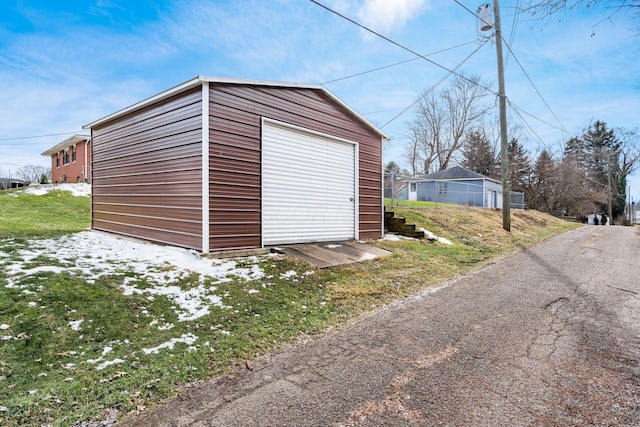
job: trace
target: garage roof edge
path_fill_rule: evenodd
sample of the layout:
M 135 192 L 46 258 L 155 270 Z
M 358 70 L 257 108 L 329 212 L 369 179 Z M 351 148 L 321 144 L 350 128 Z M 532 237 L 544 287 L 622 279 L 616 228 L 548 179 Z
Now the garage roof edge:
M 322 91 L 360 121 L 364 124 L 372 129 L 384 139 L 389 139 L 383 132 L 354 110 L 333 94 L 322 85 L 257 80 L 230 78 L 207 76 L 199 76 L 188 81 L 131 105 L 95 121 L 83 126 L 83 129 L 89 129 L 118 118 L 152 104 L 158 102 L 207 82 L 214 83 L 240 84 L 258 86 L 268 86 L 288 88 L 317 89 Z

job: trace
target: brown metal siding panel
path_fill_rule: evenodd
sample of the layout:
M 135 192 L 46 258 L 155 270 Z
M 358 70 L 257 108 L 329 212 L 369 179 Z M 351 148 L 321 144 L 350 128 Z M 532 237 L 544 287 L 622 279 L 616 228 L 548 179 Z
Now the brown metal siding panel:
M 233 175 L 234 174 L 242 174 L 255 176 L 259 178 L 259 172 L 260 162 L 251 162 L 233 159 L 217 156 L 210 156 L 210 167 L 215 168 L 211 173 L 216 173 L 216 172 Z
M 127 128 L 140 122 L 162 116 L 167 113 L 173 113 L 180 108 L 198 103 L 199 104 L 201 100 L 201 87 L 182 93 L 158 103 L 152 105 L 123 117 L 121 117 L 108 123 L 103 124 L 91 130 L 94 137 L 99 137 L 107 133 L 112 133 L 124 128 Z
M 156 196 L 134 195 L 98 195 L 94 194 L 92 198 L 92 203 L 94 207 L 101 204 L 112 205 L 139 206 L 141 205 L 159 209 L 166 208 L 170 208 L 201 209 L 201 198 L 196 199 L 192 196 L 176 195 L 166 198 L 161 199 Z
M 229 159 L 244 162 L 252 162 L 260 165 L 260 152 L 244 149 L 237 146 L 232 146 L 220 144 L 210 144 L 210 155 L 212 158 Z
M 128 164 L 119 167 L 115 161 L 106 168 L 103 164 L 98 170 L 104 179 L 114 177 L 124 176 L 125 177 L 148 174 L 169 174 L 177 170 L 181 171 L 193 167 L 194 163 L 199 157 L 194 155 L 190 157 L 180 158 L 171 161 L 171 157 L 164 160 L 151 161 Z M 159 157 L 166 153 L 158 153 Z
M 143 227 L 149 229 L 180 230 L 181 234 L 198 235 L 201 231 L 201 221 L 181 220 L 144 216 L 142 216 L 138 213 L 117 214 L 115 213 L 103 212 L 96 210 L 94 213 L 94 220 L 98 221 L 125 224 L 137 227 Z
M 232 234 L 227 236 L 223 235 L 219 235 L 214 239 L 212 239 L 213 244 L 210 248 L 212 251 L 217 250 L 242 249 L 252 249 L 260 246 L 260 234 L 248 235 L 240 235 L 235 232 Z
M 165 227 L 154 229 L 149 228 L 132 226 L 125 223 L 116 223 L 94 220 L 92 228 L 96 230 L 111 232 L 162 243 L 188 248 L 192 248 L 197 249 L 201 244 L 201 231 L 196 235 L 191 235 L 166 229 Z
M 191 196 L 201 198 L 201 193 L 202 189 L 201 180 L 194 182 L 193 181 L 161 183 L 162 184 L 143 182 L 144 176 L 143 179 L 133 180 L 130 183 L 121 185 L 102 185 L 101 181 L 93 186 L 93 190 L 96 195 L 135 195 L 158 196 L 158 200 L 161 201 L 169 197 L 176 196 Z M 169 175 L 166 180 L 170 180 Z
M 375 137 L 379 142 L 380 136 L 353 118 L 340 108 L 327 96 L 317 94 L 318 91 L 307 89 L 255 88 L 245 86 L 222 86 L 214 98 L 217 104 L 240 110 L 246 113 L 257 113 L 256 118 L 258 119 L 262 116 L 271 118 L 328 134 L 360 142 L 360 137 Z M 296 102 L 307 102 L 307 105 L 301 105 Z M 305 94 L 300 101 L 300 93 Z
M 218 183 L 222 185 L 229 184 L 245 187 L 260 187 L 260 176 L 251 171 L 247 171 L 247 164 L 242 164 L 238 162 L 228 162 L 220 161 L 224 168 L 210 171 L 210 182 Z M 230 169 L 234 166 L 238 166 L 237 170 Z
M 143 143 L 166 135 L 167 126 L 171 126 L 173 136 L 193 129 L 193 121 L 199 126 L 198 116 L 198 108 L 192 108 L 188 110 L 176 110 L 176 116 L 173 117 L 168 113 L 163 117 L 156 120 L 143 122 L 137 124 L 134 129 L 121 129 L 113 134 L 103 134 L 101 137 L 103 142 L 108 143 L 112 149 L 119 149 L 132 146 L 137 143 Z M 97 156 L 103 153 L 108 153 L 110 149 L 103 145 L 94 152 Z M 162 120 L 169 120 L 163 123 Z
M 138 111 L 104 124 L 92 130 L 93 140 L 93 171 L 92 228 L 195 249 L 202 249 L 202 171 L 201 89 L 196 88 Z
M 260 155 L 260 146 L 255 146 L 255 135 L 253 136 L 233 134 L 223 130 L 219 130 L 214 128 L 210 128 L 210 140 L 211 142 L 210 146 L 215 147 L 218 145 L 235 147 L 239 150 L 242 150 L 247 153 L 253 152 L 258 153 L 258 158 Z M 215 150 L 210 152 L 215 153 Z
M 158 151 L 164 152 L 169 149 L 180 149 L 184 150 L 196 143 L 199 143 L 202 137 L 200 129 L 194 129 L 194 126 L 200 126 L 199 119 L 195 117 L 190 120 L 183 121 L 172 129 L 173 135 L 166 135 L 166 128 L 162 129 L 155 129 L 149 132 L 128 137 L 128 144 L 123 147 L 113 147 L 118 150 L 120 160 L 128 156 L 139 156 L 150 155 L 154 158 L 158 155 Z M 98 152 L 94 152 L 94 160 L 99 161 L 109 160 L 113 158 L 113 152 L 108 149 L 104 149 Z M 182 157 L 180 154 L 174 158 Z M 105 144 L 110 141 L 104 140 Z
M 199 208 L 190 208 L 181 207 L 172 209 L 167 207 L 143 205 L 139 204 L 113 204 L 95 203 L 94 208 L 95 212 L 115 214 L 133 215 L 146 218 L 156 218 L 166 220 L 174 220 L 197 221 L 201 221 L 201 212 Z
M 201 173 L 201 169 L 183 170 L 168 171 L 164 170 L 156 171 L 140 172 L 139 166 L 137 169 L 133 169 L 124 176 L 115 173 L 115 170 L 110 171 L 114 174 L 102 177 L 100 184 L 102 186 L 118 186 L 132 185 L 136 186 L 140 185 L 161 184 L 166 183 L 169 173 L 172 181 L 183 183 L 186 182 L 196 182 L 200 184 L 202 178 Z M 135 178 L 139 175 L 144 175 L 145 184 L 132 183 L 132 178 Z M 146 166 L 145 170 L 149 169 Z
M 256 87 L 244 85 L 211 84 L 210 89 L 210 235 L 210 249 L 222 249 L 259 247 L 261 243 L 260 229 L 261 203 L 260 180 L 261 118 L 266 117 L 357 142 L 359 146 L 359 195 L 359 222 L 360 238 L 380 238 L 382 230 L 382 171 L 381 137 L 319 90 L 269 87 Z

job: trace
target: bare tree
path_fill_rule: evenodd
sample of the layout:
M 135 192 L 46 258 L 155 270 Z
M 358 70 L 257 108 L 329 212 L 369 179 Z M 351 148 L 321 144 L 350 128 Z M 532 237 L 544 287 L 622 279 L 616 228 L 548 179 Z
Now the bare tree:
M 408 164 L 410 168 L 410 173 L 412 177 L 416 175 L 424 172 L 424 161 L 421 155 L 420 140 L 416 135 L 414 130 L 412 130 L 412 135 L 409 136 L 409 143 L 405 145 L 404 150 L 401 156 L 404 161 Z
M 638 129 L 628 130 L 619 127 L 615 132 L 620 143 L 619 149 L 620 155 L 620 161 L 621 173 L 625 178 L 633 172 L 640 159 L 640 136 Z
M 0 169 L 0 190 L 5 190 L 7 189 L 9 184 L 9 180 L 8 177 L 2 169 Z
M 456 76 L 450 85 L 438 94 L 423 92 L 417 107 L 416 115 L 411 125 L 411 138 L 413 143 L 420 148 L 420 155 L 424 163 L 424 172 L 427 173 L 445 169 L 459 159 L 464 142 L 465 134 L 479 123 L 491 106 L 481 103 L 488 94 L 484 88 L 488 84 L 482 83 L 478 76 L 472 76 L 464 77 Z
M 613 15 L 622 10 L 634 11 L 636 18 L 640 20 L 640 0 L 528 0 L 522 4 L 521 9 L 535 18 L 542 19 L 547 19 L 559 12 L 581 8 L 587 8 L 594 9 L 599 5 L 606 11 L 604 20 L 611 19 Z M 640 29 L 636 29 L 636 35 L 640 37 Z
M 50 176 L 50 168 L 42 166 L 32 165 L 27 165 L 17 170 L 16 175 L 20 179 L 27 185 L 31 183 L 36 183 L 41 181 L 43 176 L 48 177 Z
M 640 0 L 529 0 L 522 5 L 522 10 L 545 17 L 549 16 L 560 11 L 582 7 L 587 8 L 593 8 L 601 4 L 610 9 L 614 13 L 618 10 L 627 8 L 630 9 L 640 8 Z
M 420 157 L 423 162 L 423 173 L 429 173 L 435 171 L 433 166 L 438 158 L 438 149 L 445 120 L 443 110 L 439 107 L 438 98 L 431 93 L 422 93 L 422 98 L 417 107 L 417 113 L 411 128 L 411 138 L 420 150 Z

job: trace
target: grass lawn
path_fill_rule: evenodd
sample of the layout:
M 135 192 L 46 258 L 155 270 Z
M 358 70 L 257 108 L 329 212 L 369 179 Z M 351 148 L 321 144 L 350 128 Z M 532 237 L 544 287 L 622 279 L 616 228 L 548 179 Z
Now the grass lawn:
M 337 268 L 318 270 L 287 256 L 273 255 L 221 261 L 202 259 L 186 251 L 169 252 L 218 273 L 212 274 L 155 261 L 157 245 L 110 248 L 114 240 L 109 236 L 98 237 L 103 243 L 76 249 L 94 233 L 81 232 L 89 226 L 89 197 L 76 197 L 62 190 L 39 196 L 0 191 L 0 425 L 67 426 L 86 420 L 101 419 L 109 411 L 136 411 L 174 394 L 181 384 L 212 377 L 286 342 L 294 342 L 302 336 L 317 334 L 369 310 L 469 271 L 486 261 L 576 226 L 537 212 L 512 210 L 512 234 L 501 229 L 501 212 L 482 209 L 452 208 L 444 210 L 396 209 L 397 215 L 452 241 L 451 245 L 416 240 L 378 241 L 370 243 L 393 252 L 390 257 Z M 197 299 L 210 302 L 204 307 L 189 303 Z M 149 258 L 129 258 L 147 253 Z M 118 245 L 134 245 L 124 239 Z
M 8 191 L 0 191 L 0 238 L 5 239 L 13 237 L 21 239 L 31 237 L 52 237 L 81 230 L 90 226 L 90 206 L 89 197 L 70 197 L 70 193 L 66 191 L 55 191 L 42 195 L 26 194 L 22 191 L 10 190 Z

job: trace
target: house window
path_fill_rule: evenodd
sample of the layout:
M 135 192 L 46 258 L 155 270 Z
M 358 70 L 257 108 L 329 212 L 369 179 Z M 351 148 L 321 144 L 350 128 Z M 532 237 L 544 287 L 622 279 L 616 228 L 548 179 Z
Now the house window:
M 63 165 L 68 165 L 69 163 L 69 152 L 70 151 L 66 150 L 63 155 Z
M 417 187 L 416 183 L 410 183 L 410 190 L 411 192 L 415 192 L 417 191 Z
M 59 168 L 60 166 L 60 158 L 59 154 L 56 154 L 56 167 Z
M 438 182 L 438 195 L 441 196 L 446 196 L 447 194 L 447 182 Z
M 76 161 L 76 148 L 75 146 L 71 148 L 71 160 L 74 164 Z

